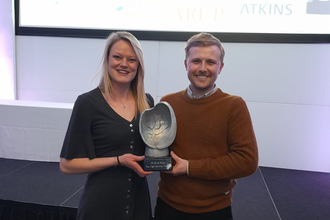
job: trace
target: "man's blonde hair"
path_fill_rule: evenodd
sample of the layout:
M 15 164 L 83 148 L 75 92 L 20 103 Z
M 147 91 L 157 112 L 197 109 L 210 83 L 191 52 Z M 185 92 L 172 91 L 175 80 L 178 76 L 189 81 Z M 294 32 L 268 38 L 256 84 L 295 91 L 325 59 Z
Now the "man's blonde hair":
M 188 58 L 189 54 L 189 50 L 191 47 L 206 46 L 210 46 L 214 45 L 218 47 L 220 51 L 220 59 L 221 63 L 223 63 L 225 52 L 220 40 L 212 35 L 213 34 L 205 33 L 200 33 L 193 36 L 187 41 L 185 49 L 186 55 L 186 59 Z

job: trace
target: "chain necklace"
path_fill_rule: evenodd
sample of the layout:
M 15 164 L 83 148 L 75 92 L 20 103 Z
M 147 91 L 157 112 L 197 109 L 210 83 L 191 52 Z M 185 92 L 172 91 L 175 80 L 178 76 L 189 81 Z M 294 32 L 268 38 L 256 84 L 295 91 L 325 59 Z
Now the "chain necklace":
M 122 104 L 124 109 L 126 109 L 126 106 L 125 105 L 130 101 L 132 100 L 129 100 L 125 102 L 120 101 L 120 100 L 113 96 L 112 96 L 115 100 Z M 127 96 L 128 98 L 128 95 Z
M 115 99 L 118 101 L 122 104 L 124 109 L 126 108 L 125 104 L 126 104 L 131 100 L 124 102 L 126 103 L 120 102 L 122 101 Z

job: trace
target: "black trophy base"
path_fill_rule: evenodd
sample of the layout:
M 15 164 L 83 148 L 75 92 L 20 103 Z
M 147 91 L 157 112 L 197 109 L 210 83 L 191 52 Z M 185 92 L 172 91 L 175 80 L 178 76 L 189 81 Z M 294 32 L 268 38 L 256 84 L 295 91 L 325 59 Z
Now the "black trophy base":
M 173 169 L 172 163 L 172 159 L 169 155 L 168 157 L 146 157 L 144 160 L 144 168 L 142 168 L 146 171 L 169 171 Z

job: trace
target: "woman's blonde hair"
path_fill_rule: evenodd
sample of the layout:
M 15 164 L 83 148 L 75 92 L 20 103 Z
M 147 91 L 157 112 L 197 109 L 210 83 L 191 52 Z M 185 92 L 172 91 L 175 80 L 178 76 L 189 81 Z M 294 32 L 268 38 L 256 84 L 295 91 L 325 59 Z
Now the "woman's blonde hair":
M 136 112 L 136 116 L 142 112 L 146 109 L 150 108 L 145 94 L 144 85 L 144 76 L 145 72 L 142 48 L 138 40 L 131 33 L 123 31 L 117 32 L 112 32 L 106 40 L 106 43 L 102 60 L 102 67 L 101 71 L 102 75 L 99 83 L 99 87 L 102 91 L 108 95 L 112 94 L 113 90 L 111 79 L 108 72 L 108 63 L 110 51 L 113 45 L 119 41 L 122 40 L 127 42 L 131 45 L 135 52 L 138 58 L 139 64 L 136 76 L 132 81 L 130 85 L 131 90 L 134 98 L 136 102 L 137 111 Z

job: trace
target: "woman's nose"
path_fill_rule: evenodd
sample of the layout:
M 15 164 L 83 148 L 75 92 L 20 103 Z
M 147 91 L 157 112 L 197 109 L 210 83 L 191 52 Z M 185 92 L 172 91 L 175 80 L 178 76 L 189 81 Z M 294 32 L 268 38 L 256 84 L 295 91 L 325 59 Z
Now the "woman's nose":
M 123 67 L 127 67 L 127 60 L 125 59 L 121 59 L 121 61 L 120 65 Z

